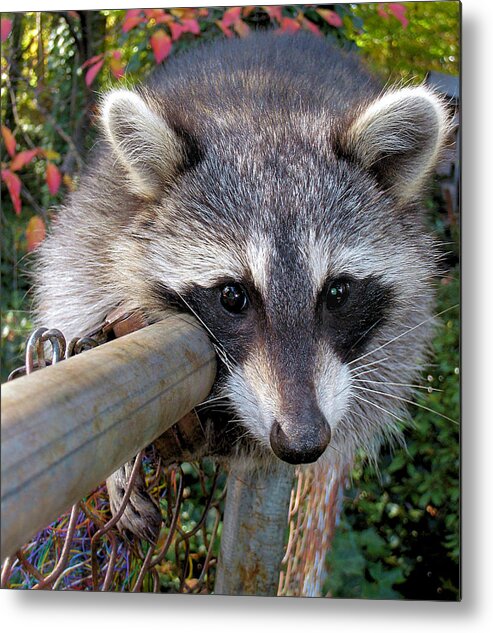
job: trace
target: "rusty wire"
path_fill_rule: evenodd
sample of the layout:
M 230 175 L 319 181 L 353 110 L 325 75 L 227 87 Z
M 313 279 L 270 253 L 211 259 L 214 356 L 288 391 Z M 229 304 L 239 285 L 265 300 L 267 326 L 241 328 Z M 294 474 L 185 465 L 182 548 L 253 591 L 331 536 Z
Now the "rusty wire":
M 301 596 L 314 597 L 324 595 L 324 586 L 328 573 L 325 559 L 330 548 L 342 503 L 342 494 L 347 481 L 347 474 L 323 463 L 308 467 L 297 468 L 296 480 L 291 495 L 289 514 L 289 535 L 279 580 L 278 596 Z
M 38 534 L 15 554 L 2 563 L 1 588 L 104 591 L 212 593 L 219 540 L 218 535 L 224 497 L 225 475 L 220 468 L 209 463 L 164 466 L 151 447 L 140 452 L 135 460 L 128 487 L 117 515 L 111 516 L 106 488 L 103 484 L 89 496 L 73 506 L 71 510 Z M 147 491 L 162 509 L 163 525 L 156 545 L 119 533 L 117 524 L 128 502 L 139 471 L 144 472 Z M 105 339 L 89 337 L 71 340 L 67 345 L 61 332 L 40 327 L 30 336 L 26 348 L 26 365 L 11 373 L 10 380 L 100 345 Z M 194 517 L 190 516 L 192 487 L 196 489 Z M 45 358 L 45 343 L 51 346 L 51 362 Z
M 111 517 L 106 490 L 104 484 L 40 533 L 11 557 L 4 561 L 1 582 L 2 588 L 45 589 L 103 591 L 209 593 L 213 591 L 215 566 L 217 561 L 219 524 L 222 514 L 223 492 L 217 484 L 221 474 L 217 467 L 208 479 L 205 494 L 197 504 L 198 520 L 191 521 L 184 503 L 187 477 L 182 466 L 158 468 L 146 480 L 152 479 L 157 483 L 148 491 L 155 495 L 160 489 L 163 509 L 163 526 L 156 546 L 124 536 L 116 528 L 117 515 Z M 205 466 L 186 464 L 193 470 L 203 472 Z M 143 452 L 143 457 L 151 462 L 153 456 Z M 199 535 L 198 543 L 192 542 Z

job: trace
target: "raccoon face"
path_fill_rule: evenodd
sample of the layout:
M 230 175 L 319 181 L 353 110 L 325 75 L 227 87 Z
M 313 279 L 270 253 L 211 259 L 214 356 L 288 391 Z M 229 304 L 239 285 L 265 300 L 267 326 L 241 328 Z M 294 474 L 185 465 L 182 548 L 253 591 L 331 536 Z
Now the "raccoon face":
M 131 280 L 139 294 L 139 303 L 155 314 L 171 306 L 192 312 L 209 332 L 223 362 L 215 390 L 229 401 L 246 433 L 283 461 L 294 464 L 314 462 L 326 453 L 348 461 L 362 443 L 368 450 L 394 431 L 399 406 L 382 405 L 376 394 L 368 405 L 356 390 L 363 374 L 374 370 L 374 376 L 391 378 L 398 370 L 401 384 L 411 382 L 412 368 L 422 353 L 427 330 L 417 326 L 429 317 L 430 295 L 428 284 L 434 272 L 431 242 L 423 229 L 416 203 L 425 178 L 435 163 L 446 132 L 446 117 L 443 105 L 433 94 L 421 87 L 392 92 L 348 115 L 347 121 L 324 125 L 320 122 L 278 121 L 274 129 L 227 130 L 212 125 L 205 140 L 200 137 L 200 121 L 194 130 L 178 129 L 151 94 L 118 91 L 107 96 L 102 113 L 106 136 L 128 177 L 129 188 L 147 202 L 145 218 L 136 219 L 129 231 L 139 243 L 123 240 L 119 248 L 139 248 L 142 265 Z M 403 333 L 412 332 L 402 345 Z

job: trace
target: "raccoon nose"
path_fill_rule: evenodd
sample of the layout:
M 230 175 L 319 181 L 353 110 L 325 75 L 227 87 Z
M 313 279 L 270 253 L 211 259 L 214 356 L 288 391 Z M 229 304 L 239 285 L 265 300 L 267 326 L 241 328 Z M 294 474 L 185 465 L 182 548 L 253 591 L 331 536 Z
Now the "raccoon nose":
M 278 458 L 290 464 L 302 464 L 315 462 L 325 451 L 331 439 L 331 430 L 329 425 L 322 414 L 318 411 L 317 413 L 313 412 L 304 419 L 298 419 L 296 423 L 296 432 L 292 433 L 283 429 L 281 425 L 278 421 L 274 421 L 271 429 L 270 438 L 271 448 Z M 286 425 L 286 429 L 292 426 L 292 422 L 290 425 Z

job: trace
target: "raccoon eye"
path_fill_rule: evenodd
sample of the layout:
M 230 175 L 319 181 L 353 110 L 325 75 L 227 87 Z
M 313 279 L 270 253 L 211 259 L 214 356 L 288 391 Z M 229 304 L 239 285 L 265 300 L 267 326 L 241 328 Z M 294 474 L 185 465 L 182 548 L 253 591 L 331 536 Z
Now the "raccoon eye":
M 245 289 L 239 284 L 228 284 L 222 288 L 220 299 L 222 305 L 228 312 L 236 314 L 240 313 L 247 307 L 248 299 Z
M 346 301 L 349 295 L 350 286 L 348 281 L 340 279 L 337 279 L 330 284 L 328 289 L 326 301 L 327 308 L 331 310 L 335 309 L 343 305 Z

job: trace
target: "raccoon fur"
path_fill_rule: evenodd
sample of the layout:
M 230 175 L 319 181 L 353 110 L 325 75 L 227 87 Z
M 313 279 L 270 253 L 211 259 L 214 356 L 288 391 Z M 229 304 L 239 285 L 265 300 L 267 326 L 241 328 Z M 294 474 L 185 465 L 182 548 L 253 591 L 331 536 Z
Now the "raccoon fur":
M 44 325 L 60 328 L 68 337 L 90 332 L 116 305 L 144 311 L 150 321 L 162 319 L 173 309 L 194 313 L 211 335 L 220 355 L 218 376 L 207 412 L 213 440 L 204 452 L 237 456 L 299 464 L 325 459 L 336 464 L 349 464 L 360 448 L 374 459 L 383 440 L 399 440 L 407 400 L 424 354 L 432 323 L 433 283 L 437 262 L 435 242 L 426 230 L 421 198 L 447 135 L 447 112 L 442 100 L 422 85 L 385 90 L 357 59 L 308 34 L 279 35 L 268 33 L 234 41 L 219 41 L 173 57 L 141 87 L 113 90 L 101 99 L 101 135 L 78 188 L 60 212 L 52 232 L 40 250 L 37 285 L 38 320 Z M 129 507 L 121 524 L 149 538 L 154 532 Z M 118 508 L 118 488 L 128 475 L 128 466 L 108 481 L 113 509 Z M 212 400 L 225 399 L 215 415 Z M 141 509 L 150 503 L 144 497 L 134 503 Z M 229 406 L 229 419 L 224 419 L 224 401 Z

